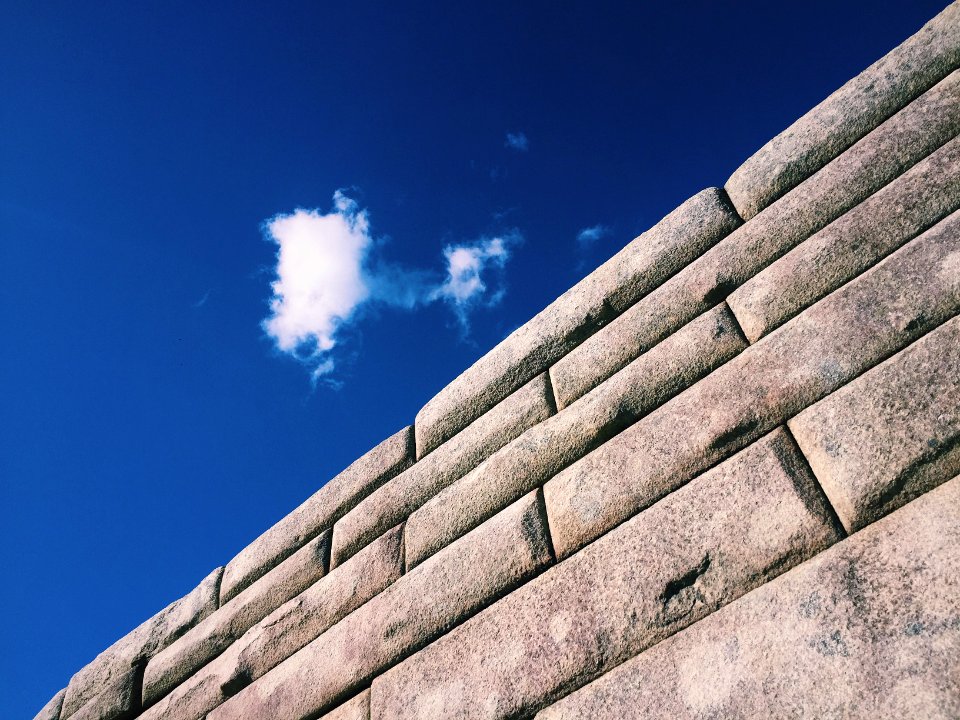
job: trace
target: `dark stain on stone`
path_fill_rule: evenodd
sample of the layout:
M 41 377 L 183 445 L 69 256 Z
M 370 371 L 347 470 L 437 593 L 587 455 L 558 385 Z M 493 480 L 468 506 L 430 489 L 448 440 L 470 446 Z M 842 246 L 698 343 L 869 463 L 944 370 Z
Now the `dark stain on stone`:
M 749 435 L 761 425 L 759 419 L 749 419 L 738 424 L 731 429 L 717 436 L 710 444 L 710 450 L 723 450 Z
M 228 680 L 221 684 L 221 691 L 225 697 L 231 697 L 252 683 L 253 679 L 248 668 L 242 667 L 238 667 Z
M 834 656 L 849 657 L 849 652 L 847 646 L 841 635 L 840 630 L 834 630 L 828 637 L 824 637 L 811 641 L 811 646 L 820 654 L 826 656 Z
M 926 317 L 921 312 L 907 324 L 904 329 L 904 332 L 908 334 L 912 334 L 922 330 L 926 326 L 927 322 Z
M 710 306 L 714 305 L 719 302 L 726 299 L 726 297 L 738 287 L 739 283 L 731 279 L 720 277 L 714 287 L 703 296 L 703 302 Z
M 706 573 L 710 566 L 711 560 L 708 552 L 703 558 L 699 564 L 682 575 L 668 582 L 660 596 L 660 601 L 665 605 L 687 588 L 691 587 Z

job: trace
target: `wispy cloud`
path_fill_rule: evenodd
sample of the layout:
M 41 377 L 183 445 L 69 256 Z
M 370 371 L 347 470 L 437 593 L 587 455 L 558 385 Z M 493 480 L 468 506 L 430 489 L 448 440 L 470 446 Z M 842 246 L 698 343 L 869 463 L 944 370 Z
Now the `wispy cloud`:
M 528 139 L 524 132 L 508 133 L 506 134 L 505 147 L 522 152 L 528 151 L 529 147 Z
M 599 224 L 584 228 L 579 231 L 576 237 L 577 242 L 581 249 L 587 249 L 593 245 L 596 241 L 609 234 L 610 230 L 607 226 Z
M 316 209 L 298 209 L 291 213 L 277 215 L 264 224 L 264 236 L 278 246 L 269 317 L 263 321 L 263 328 L 278 349 L 305 364 L 314 380 L 327 379 L 337 366 L 333 351 L 342 341 L 342 331 L 361 317 L 364 309 L 375 304 L 409 310 L 430 302 L 445 302 L 452 308 L 464 332 L 469 326 L 469 314 L 474 308 L 495 304 L 503 295 L 502 272 L 512 249 L 522 238 L 517 230 L 467 243 L 447 245 L 443 250 L 445 272 L 404 267 L 388 263 L 378 256 L 380 245 L 371 234 L 368 213 L 343 191 L 335 192 L 331 211 L 326 212 Z
M 502 299 L 504 292 L 503 286 L 487 295 L 489 275 L 502 271 L 511 254 L 512 248 L 522 242 L 522 237 L 517 230 L 499 236 L 482 238 L 475 243 L 447 246 L 443 252 L 447 265 L 447 278 L 433 293 L 434 298 L 445 300 L 451 304 L 464 331 L 469 330 L 469 311 L 478 304 L 493 306 Z

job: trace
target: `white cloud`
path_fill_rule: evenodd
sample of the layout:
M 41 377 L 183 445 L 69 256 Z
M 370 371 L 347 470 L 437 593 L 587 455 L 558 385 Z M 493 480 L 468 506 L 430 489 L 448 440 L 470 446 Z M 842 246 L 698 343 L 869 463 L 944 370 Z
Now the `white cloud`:
M 588 248 L 595 242 L 609 233 L 609 228 L 599 224 L 593 226 L 581 229 L 578 233 L 576 238 L 578 243 L 582 249 Z
M 522 152 L 528 151 L 529 146 L 528 139 L 524 132 L 518 132 L 516 133 L 506 133 L 505 146 L 506 147 Z
M 488 238 L 482 238 L 475 243 L 448 246 L 444 248 L 443 253 L 447 263 L 447 276 L 442 285 L 435 290 L 433 297 L 448 301 L 457 309 L 464 309 L 479 301 L 488 288 L 486 279 L 491 269 L 495 271 L 503 268 L 511 253 L 511 247 L 523 240 L 516 230 L 504 235 Z M 497 302 L 503 294 L 501 290 L 496 292 L 486 301 L 487 305 Z M 461 320 L 466 319 L 461 314 Z
M 442 301 L 450 305 L 464 330 L 469 327 L 468 314 L 473 307 L 493 305 L 504 295 L 500 275 L 514 245 L 522 240 L 518 231 L 443 248 L 447 274 L 443 280 L 437 271 L 404 268 L 384 262 L 376 256 L 378 245 L 371 235 L 368 214 L 341 190 L 334 193 L 332 211 L 297 209 L 293 213 L 277 215 L 264 224 L 265 236 L 278 245 L 276 278 L 271 285 L 270 315 L 262 326 L 279 350 L 294 357 L 308 367 L 314 380 L 328 377 L 337 366 L 332 351 L 341 341 L 341 330 L 358 319 L 364 307 L 375 303 L 408 310 L 429 302 Z

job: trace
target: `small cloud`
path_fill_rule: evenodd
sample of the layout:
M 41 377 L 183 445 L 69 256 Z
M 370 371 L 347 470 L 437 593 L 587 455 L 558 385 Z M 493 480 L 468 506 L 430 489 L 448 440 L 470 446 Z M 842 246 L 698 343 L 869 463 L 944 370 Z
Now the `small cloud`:
M 610 233 L 609 227 L 598 224 L 593 226 L 584 228 L 579 231 L 576 237 L 577 242 L 581 249 L 585 250 L 592 246 L 596 241 Z
M 526 152 L 529 147 L 528 139 L 524 132 L 519 132 L 515 133 L 506 133 L 505 147 L 521 152 Z
M 484 238 L 472 243 L 446 246 L 443 252 L 447 266 L 446 280 L 432 294 L 433 299 L 441 299 L 449 303 L 455 311 L 463 329 L 469 329 L 468 309 L 480 304 L 490 306 L 497 304 L 503 297 L 505 290 L 501 285 L 485 298 L 491 275 L 495 276 L 503 269 L 511 254 L 512 248 L 522 242 L 522 236 L 516 229 L 495 237 Z
M 211 294 L 211 290 L 207 290 L 204 294 L 199 300 L 193 303 L 193 307 L 198 309 L 204 306 L 207 302 Z
M 261 325 L 278 350 L 295 358 L 309 369 L 313 381 L 338 386 L 330 377 L 336 367 L 334 351 L 341 342 L 342 331 L 361 317 L 364 309 L 375 304 L 408 310 L 439 300 L 450 305 L 464 331 L 469 327 L 468 314 L 474 307 L 494 305 L 505 293 L 499 277 L 514 245 L 522 240 L 518 231 L 443 248 L 445 276 L 436 271 L 404 267 L 386 262 L 376 255 L 383 244 L 371 236 L 368 213 L 340 189 L 333 196 L 333 208 L 326 213 L 318 209 L 298 209 L 290 214 L 278 214 L 264 223 L 264 237 L 278 246 L 275 278 L 271 284 L 270 315 Z M 197 306 L 206 302 L 206 294 Z

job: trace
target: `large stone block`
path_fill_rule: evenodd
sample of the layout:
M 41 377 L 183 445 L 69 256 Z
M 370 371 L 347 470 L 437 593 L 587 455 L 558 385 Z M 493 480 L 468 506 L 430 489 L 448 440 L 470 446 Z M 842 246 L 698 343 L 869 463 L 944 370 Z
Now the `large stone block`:
M 73 720 L 128 720 L 135 715 L 140 706 L 139 690 L 143 674 L 143 666 L 142 662 L 113 677 L 109 685 L 69 716 Z
M 725 187 L 741 216 L 748 220 L 820 168 L 853 143 L 960 65 L 960 5 L 952 3 L 918 32 L 843 86 L 765 145 L 733 173 Z
M 49 700 L 35 717 L 34 720 L 59 720 L 62 704 L 66 689 L 61 690 Z
M 552 559 L 541 496 L 534 492 L 416 568 L 284 662 L 209 714 L 209 720 L 236 720 L 251 718 L 281 717 L 293 720 L 315 717 L 367 684 L 375 675 L 421 647 L 543 569 Z
M 791 419 L 790 427 L 845 527 L 854 532 L 960 472 L 960 316 L 931 332 L 901 352 Z M 956 254 L 951 271 L 960 279 L 960 253 Z
M 402 528 L 395 528 L 368 546 L 299 595 L 270 614 L 216 658 L 188 678 L 146 711 L 138 720 L 198 720 L 255 679 L 260 677 L 397 580 L 402 573 Z
M 99 655 L 96 659 L 75 674 L 67 687 L 60 716 L 65 720 L 73 715 L 90 701 L 106 692 L 117 692 L 118 683 L 130 682 L 138 676 L 131 673 L 131 669 L 139 666 L 141 671 L 144 663 L 214 611 L 218 604 L 217 599 L 223 568 L 217 568 L 204 579 L 197 588 L 136 628 Z
M 960 478 L 923 497 L 656 646 L 539 713 L 536 720 L 619 720 L 623 718 L 840 718 L 872 720 L 879 718 L 960 718 L 960 632 L 956 596 L 960 562 Z
M 727 307 L 722 304 L 687 325 L 583 397 L 548 420 L 533 427 L 411 515 L 406 526 L 406 559 L 408 567 L 412 567 L 531 490 L 541 485 L 560 470 L 627 427 L 648 412 L 734 356 L 747 345 Z
M 220 653 L 271 612 L 312 585 L 326 573 L 330 546 L 330 532 L 327 531 L 308 543 L 229 601 L 151 659 L 147 665 L 143 682 L 143 704 L 151 704 L 195 672 L 200 667 Z
M 384 441 L 356 461 L 322 487 L 302 504 L 250 544 L 226 565 L 221 592 L 221 602 L 227 601 L 269 570 L 326 529 L 361 500 L 412 463 L 415 450 L 413 428 L 408 426 Z
M 772 262 L 891 181 L 960 132 L 960 70 L 935 86 L 753 219 L 728 236 L 583 343 L 553 367 L 550 375 L 572 398 L 585 392 L 690 320 L 723 299 Z
M 864 271 L 891 252 L 960 207 L 960 138 L 954 138 L 901 176 L 799 245 L 733 292 L 727 299 L 746 336 L 754 342 L 832 291 Z
M 859 375 L 960 311 L 960 274 L 956 271 L 960 248 L 960 210 L 831 295 L 817 303 L 613 439 L 559 473 L 543 487 L 557 556 L 565 557 L 720 460 Z
M 422 457 L 486 412 L 516 389 L 543 371 L 613 317 L 695 258 L 740 224 L 723 191 L 711 187 L 692 197 L 632 242 L 481 358 L 427 403 L 416 416 L 417 455 Z
M 430 498 L 530 427 L 548 418 L 554 411 L 554 403 L 548 377 L 545 372 L 533 379 L 412 466 L 389 481 L 340 519 L 334 526 L 332 564 L 336 566 L 383 532 L 401 522 Z
M 521 588 L 373 681 L 370 714 L 376 720 L 444 717 L 473 720 L 526 717 L 546 703 L 706 615 L 833 543 L 838 536 L 825 500 L 787 433 L 781 428 Z

